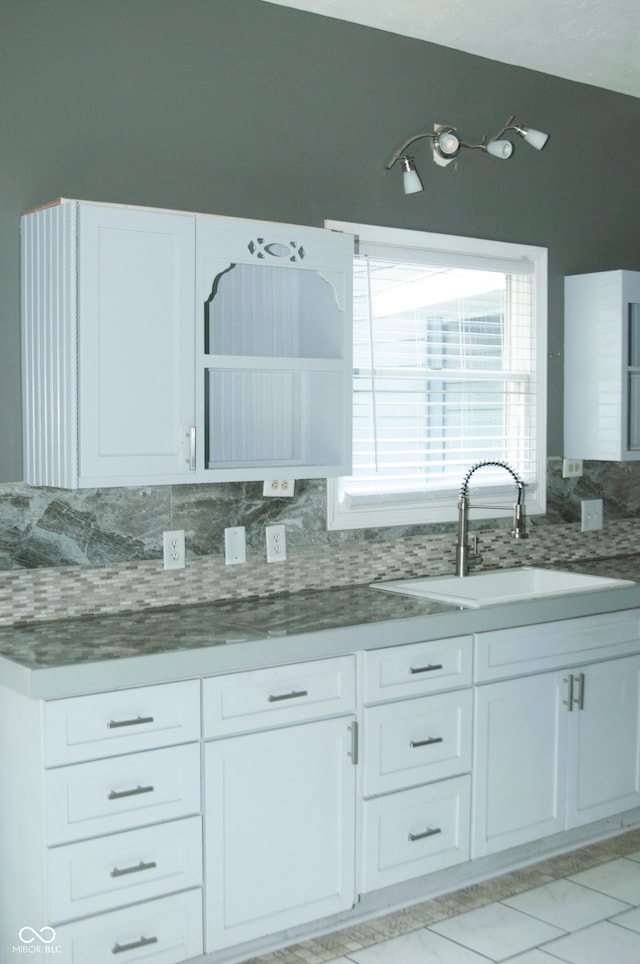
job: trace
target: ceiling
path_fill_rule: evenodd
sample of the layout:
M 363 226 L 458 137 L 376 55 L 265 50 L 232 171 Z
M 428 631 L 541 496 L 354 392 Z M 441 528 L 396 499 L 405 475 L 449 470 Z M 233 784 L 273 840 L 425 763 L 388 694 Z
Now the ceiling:
M 508 64 L 519 66 L 640 98 L 640 3 L 636 0 L 534 0 L 463 0 L 264 0 L 277 4 L 356 23 L 435 43 Z

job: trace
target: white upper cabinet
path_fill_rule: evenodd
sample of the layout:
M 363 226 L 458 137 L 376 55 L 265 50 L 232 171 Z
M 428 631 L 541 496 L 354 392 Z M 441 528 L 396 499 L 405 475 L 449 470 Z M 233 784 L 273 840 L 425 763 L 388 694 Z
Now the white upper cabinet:
M 196 394 L 205 429 L 198 439 L 197 471 L 219 480 L 254 480 L 283 477 L 305 478 L 344 475 L 351 471 L 351 286 L 353 238 L 322 229 L 203 216 L 197 218 L 196 310 L 198 314 L 196 357 Z
M 640 272 L 618 270 L 566 277 L 565 282 L 565 397 L 564 450 L 565 457 L 609 461 L 635 460 L 640 458 Z
M 66 488 L 319 477 L 349 473 L 351 466 L 351 281 L 353 238 L 326 230 L 230 218 L 65 200 L 22 217 L 25 482 Z
M 194 299 L 193 286 L 194 238 L 193 217 L 156 211 L 65 201 L 22 218 L 23 290 L 23 403 L 25 482 L 68 488 L 179 482 L 190 480 L 187 433 L 194 420 Z

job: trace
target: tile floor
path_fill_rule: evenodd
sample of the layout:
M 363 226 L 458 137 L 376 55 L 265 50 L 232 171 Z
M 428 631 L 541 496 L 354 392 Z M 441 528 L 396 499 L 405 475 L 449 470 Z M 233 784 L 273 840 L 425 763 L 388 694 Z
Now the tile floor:
M 640 964 L 640 829 L 536 864 L 531 866 L 379 918 L 251 960 L 246 964 L 485 964 L 498 961 L 519 964 Z

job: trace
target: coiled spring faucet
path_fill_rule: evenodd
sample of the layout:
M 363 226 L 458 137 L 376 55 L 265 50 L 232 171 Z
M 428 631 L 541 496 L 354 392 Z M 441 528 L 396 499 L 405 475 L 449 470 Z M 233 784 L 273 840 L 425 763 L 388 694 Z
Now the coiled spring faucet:
M 512 508 L 514 515 L 514 526 L 511 535 L 516 539 L 522 539 L 527 537 L 524 522 L 524 492 L 525 484 L 519 476 L 506 462 L 499 460 L 483 460 L 474 464 L 465 475 L 461 485 L 458 506 L 458 532 L 456 548 L 456 562 L 455 575 L 460 576 L 468 575 L 470 565 L 480 562 L 481 558 L 478 552 L 478 543 L 477 539 L 473 549 L 469 546 L 468 535 L 468 512 L 470 508 L 496 509 Z M 512 477 L 517 489 L 517 498 L 515 504 L 511 506 L 506 506 L 470 504 L 468 493 L 469 482 L 473 474 L 479 469 L 486 466 L 494 466 L 504 468 Z

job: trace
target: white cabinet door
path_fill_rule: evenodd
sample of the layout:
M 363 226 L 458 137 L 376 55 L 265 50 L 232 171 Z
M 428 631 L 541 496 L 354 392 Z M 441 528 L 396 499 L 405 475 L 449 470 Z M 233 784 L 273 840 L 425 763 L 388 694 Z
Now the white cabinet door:
M 472 858 L 493 853 L 560 831 L 564 828 L 564 782 L 566 761 L 566 730 L 569 713 L 562 703 L 566 690 L 561 673 L 548 673 L 479 687 L 477 691 L 474 762 L 474 794 L 475 806 L 472 845 Z
M 640 804 L 640 656 L 589 665 L 573 672 L 574 707 L 569 726 L 567 821 L 569 827 L 588 823 L 636 807 Z
M 207 951 L 212 951 L 350 908 L 354 900 L 354 845 L 355 771 L 350 753 L 352 717 L 343 717 L 231 738 L 207 744 L 205 751 L 205 802 Z
M 190 430 L 195 418 L 194 379 L 194 307 L 195 219 L 192 215 L 66 200 L 22 217 L 22 299 L 23 415 L 25 430 L 25 480 L 32 484 L 70 488 L 121 485 L 140 485 L 190 481 Z
M 564 424 L 565 452 L 568 458 L 623 461 L 640 459 L 640 271 L 614 270 L 567 277 L 565 281 L 565 404 Z
M 168 481 L 189 473 L 187 433 L 194 422 L 194 217 L 162 212 L 93 205 L 79 205 L 79 425 L 80 485 L 87 486 L 112 484 L 115 477 L 124 485 Z

